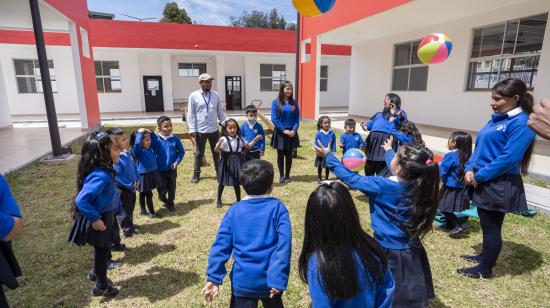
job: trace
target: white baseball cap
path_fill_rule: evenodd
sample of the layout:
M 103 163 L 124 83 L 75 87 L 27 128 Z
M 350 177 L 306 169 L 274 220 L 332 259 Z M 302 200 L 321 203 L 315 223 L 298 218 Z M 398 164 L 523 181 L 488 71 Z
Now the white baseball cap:
M 205 73 L 201 74 L 198 78 L 200 83 L 200 81 L 214 80 L 215 78 L 211 76 L 211 75 L 207 73 Z

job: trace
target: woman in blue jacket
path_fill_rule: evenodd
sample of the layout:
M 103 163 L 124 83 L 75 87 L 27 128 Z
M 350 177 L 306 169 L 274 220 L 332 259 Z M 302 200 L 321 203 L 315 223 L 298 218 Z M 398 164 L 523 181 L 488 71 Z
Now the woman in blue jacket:
M 293 150 L 299 146 L 299 141 L 298 132 L 300 117 L 300 112 L 297 101 L 293 97 L 293 88 L 292 83 L 288 81 L 284 81 L 280 87 L 278 98 L 272 102 L 271 119 L 275 127 L 270 145 L 277 150 L 277 164 L 280 176 L 280 183 L 289 182 L 293 156 Z
M 465 183 L 473 187 L 472 201 L 477 207 L 483 234 L 482 254 L 474 256 L 465 256 L 466 260 L 479 263 L 476 267 L 458 269 L 459 273 L 472 278 L 489 278 L 492 274 L 492 268 L 495 264 L 502 247 L 502 239 L 501 230 L 506 213 L 519 211 L 527 209 L 526 198 L 521 175 L 526 174 L 533 149 L 535 136 L 534 132 L 528 127 L 527 123 L 529 116 L 533 111 L 533 97 L 527 92 L 527 88 L 524 82 L 518 79 L 506 79 L 495 85 L 492 90 L 492 100 L 490 104 L 494 112 L 486 125 L 480 130 L 476 140 L 475 149 L 465 167 Z

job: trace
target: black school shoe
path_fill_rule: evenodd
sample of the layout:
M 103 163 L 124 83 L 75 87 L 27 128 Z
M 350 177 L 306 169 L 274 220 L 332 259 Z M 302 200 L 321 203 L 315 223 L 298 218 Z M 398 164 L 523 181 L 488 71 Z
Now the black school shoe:
M 217 201 L 217 208 L 222 208 L 223 206 L 222 202 L 221 201 Z
M 139 232 L 137 230 L 133 230 L 129 232 L 125 232 L 124 235 L 127 238 L 138 236 L 139 236 Z
M 122 252 L 126 250 L 126 245 L 121 243 L 120 243 L 113 245 L 111 248 L 112 251 Z
M 469 229 L 468 225 L 464 224 L 462 224 L 455 227 L 455 228 L 450 231 L 449 231 L 448 235 L 452 238 L 456 238 L 461 236 L 462 235 L 466 234 L 469 230 Z
M 492 274 L 491 272 L 485 273 L 480 271 L 479 266 L 474 267 L 457 269 L 457 272 L 469 278 L 480 279 L 478 278 L 483 278 L 488 279 L 486 278 L 491 278 Z
M 93 287 L 91 291 L 91 295 L 97 297 L 97 296 L 110 297 L 115 297 L 119 292 L 119 290 L 117 288 L 110 285 L 105 288 L 106 289 L 101 289 L 96 286 Z
M 469 262 L 478 263 L 482 262 L 481 261 L 482 255 L 480 254 L 478 255 L 469 256 L 465 255 L 461 256 L 461 258 Z
M 97 278 L 94 272 L 92 271 L 90 271 L 86 276 L 87 279 L 91 281 L 95 282 Z M 112 286 L 113 284 L 112 280 L 108 278 L 107 277 L 107 282 L 109 286 Z
M 165 206 L 169 212 L 175 212 L 176 210 L 175 206 L 173 205 L 165 205 Z
M 286 178 L 284 177 L 280 177 L 279 183 L 282 184 L 284 184 L 286 182 Z
M 146 215 L 150 218 L 157 219 L 162 217 L 162 216 L 155 212 L 156 213 L 149 213 Z
M 191 179 L 191 183 L 195 184 L 199 182 L 200 181 L 200 177 L 196 176 L 193 176 L 192 181 Z
M 107 263 L 107 269 L 110 270 L 118 268 L 122 266 L 122 263 L 113 261 L 114 260 L 109 260 Z

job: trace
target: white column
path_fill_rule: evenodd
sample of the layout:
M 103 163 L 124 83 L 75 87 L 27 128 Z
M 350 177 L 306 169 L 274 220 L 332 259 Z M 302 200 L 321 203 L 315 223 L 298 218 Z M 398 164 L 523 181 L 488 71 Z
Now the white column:
M 316 44 L 315 48 L 316 52 L 316 58 L 315 62 L 316 66 L 316 74 L 315 81 L 316 79 L 315 92 L 316 92 L 315 97 L 315 119 L 319 119 L 320 109 L 320 81 L 321 59 L 322 55 L 321 46 L 321 38 L 319 35 L 316 40 Z
M 83 82 L 81 66 L 80 57 L 80 50 L 78 40 L 76 23 L 69 21 L 69 28 L 71 48 L 75 79 L 77 96 L 77 101 L 79 109 L 81 124 L 82 129 L 88 129 L 89 127 L 87 115 L 86 104 L 83 87 Z
M 550 87 L 548 86 L 550 83 L 550 26 L 547 26 L 545 31 L 544 40 L 539 61 L 539 65 L 537 74 L 537 78 L 534 93 L 535 103 L 538 103 L 540 99 L 545 98 L 550 99 Z
M 4 78 L 1 60 L 0 63 L 0 128 L 5 127 L 9 127 L 12 125 L 11 120 L 11 116 L 7 94 L 7 88 L 5 84 L 6 79 Z
M 216 55 L 216 75 L 215 88 L 218 93 L 223 104 L 225 107 L 225 56 L 223 55 Z
M 174 104 L 173 95 L 172 88 L 173 90 L 172 74 L 171 59 L 171 55 L 167 53 L 163 53 L 161 56 L 162 76 L 163 89 L 164 111 L 174 111 Z

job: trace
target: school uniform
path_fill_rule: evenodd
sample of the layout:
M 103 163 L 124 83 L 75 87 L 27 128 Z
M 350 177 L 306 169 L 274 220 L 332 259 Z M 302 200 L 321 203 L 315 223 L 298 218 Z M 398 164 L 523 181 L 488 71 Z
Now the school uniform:
M 344 154 L 347 150 L 354 148 L 358 149 L 365 150 L 365 143 L 362 138 L 362 136 L 358 133 L 354 132 L 353 134 L 350 134 L 346 132 L 347 133 L 345 133 L 341 135 L 339 140 L 342 145 L 341 147 Z
M 21 269 L 13 251 L 11 241 L 6 242 L 2 240 L 12 231 L 15 223 L 13 218 L 22 216 L 17 203 L 11 192 L 8 184 L 5 180 L 3 176 L 0 175 L 0 307 L 8 307 L 8 303 L 3 290 L 3 285 L 13 290 L 19 286 L 16 278 L 22 275 Z
M 133 215 L 135 207 L 136 199 L 135 184 L 138 180 L 138 172 L 137 167 L 130 152 L 124 150 L 119 157 L 119 161 L 114 167 L 116 174 L 115 179 L 116 185 L 120 192 L 120 202 L 122 210 L 121 209 L 119 217 L 121 227 L 125 235 L 130 235 L 136 230 L 133 221 Z
M 399 224 L 406 223 L 410 220 L 413 211 L 411 200 L 407 199 L 408 193 L 415 188 L 414 184 L 408 183 L 393 176 L 389 178 L 368 176 L 361 176 L 345 168 L 341 163 L 332 153 L 328 153 L 326 157 L 328 167 L 333 171 L 336 176 L 351 188 L 359 190 L 368 196 L 371 216 L 371 223 L 374 233 L 374 237 L 385 250 L 395 283 L 395 289 L 392 307 L 426 307 L 430 299 L 435 297 L 430 266 L 426 252 L 420 240 L 416 239 L 411 239 L 409 235 Z
M 241 131 L 243 139 L 248 143 L 252 142 L 257 135 L 261 135 L 262 139 L 256 142 L 252 148 L 244 151 L 244 161 L 246 162 L 255 159 L 260 159 L 260 153 L 265 151 L 265 132 L 262 125 L 256 121 L 252 124 L 247 121 L 241 125 Z
M 392 135 L 391 127 L 395 127 L 395 123 L 391 122 L 386 118 L 384 113 L 379 112 L 368 122 L 366 127 L 369 132 L 365 142 L 366 144 L 366 154 L 367 162 L 365 166 L 365 175 L 378 175 L 385 167 L 384 156 L 385 152 L 382 146 Z M 394 142 L 391 147 L 396 151 L 398 143 Z
M 140 180 L 139 183 L 139 192 L 149 192 L 159 187 L 162 182 L 160 178 L 157 159 L 160 160 L 165 160 L 164 156 L 166 155 L 162 147 L 159 142 L 156 134 L 150 132 L 151 146 L 147 149 L 143 148 L 142 144 L 144 133 L 138 133 L 133 147 L 132 152 L 137 161 L 137 168 Z
M 257 303 L 258 299 L 271 304 L 270 306 L 282 306 L 281 296 L 277 296 L 274 303 L 269 298 L 271 287 L 284 292 L 287 288 L 290 269 L 291 245 L 291 226 L 288 211 L 285 206 L 280 200 L 268 195 L 249 196 L 229 208 L 221 223 L 215 240 L 211 248 L 208 259 L 207 280 L 216 284 L 221 285 L 226 274 L 225 264 L 233 254 L 233 267 L 230 275 L 232 286 L 232 307 L 240 307 L 246 303 L 250 304 L 251 299 Z
M 278 110 L 278 99 L 276 99 L 272 102 L 271 119 L 275 127 L 271 142 L 272 147 L 278 150 L 288 151 L 293 149 L 299 147 L 300 143 L 298 135 L 298 131 L 300 118 L 300 112 L 297 100 L 294 100 L 294 111 L 289 103 L 285 102 L 282 106 L 281 111 Z M 284 134 L 284 130 L 288 130 L 296 132 L 294 138 Z
M 185 152 L 181 141 L 178 137 L 173 135 L 165 136 L 161 134 L 158 134 L 158 139 L 165 155 L 161 156 L 157 156 L 158 160 L 160 180 L 158 191 L 160 200 L 170 207 L 174 206 L 175 193 L 176 189 L 177 169 L 172 169 L 172 165 L 176 164 L 176 166 L 180 164 L 183 159 Z
M 312 307 L 357 308 L 369 308 L 373 307 L 384 308 L 388 308 L 392 307 L 393 294 L 395 289 L 395 283 L 389 266 L 385 273 L 384 278 L 381 284 L 376 284 L 371 275 L 364 267 L 360 258 L 357 254 L 354 256 L 357 273 L 356 280 L 361 291 L 351 298 L 343 299 L 331 299 L 325 291 L 323 285 L 323 281 L 317 265 L 317 254 L 315 253 L 309 258 L 307 269 L 307 278 L 309 293 L 312 303 Z
M 238 136 L 234 138 L 227 136 L 222 136 L 222 138 L 226 140 L 220 145 L 221 154 L 221 158 L 218 164 L 218 184 L 225 186 L 233 186 L 240 185 L 240 172 L 244 159 L 242 153 L 247 143 L 242 137 Z
M 319 130 L 316 134 L 313 143 L 314 147 L 319 147 L 319 143 L 325 148 L 330 146 L 331 152 L 336 152 L 336 137 L 335 133 L 331 130 L 325 132 L 324 130 Z M 318 168 L 326 168 L 325 158 L 317 155 L 313 165 Z
M 464 182 L 458 180 L 460 165 L 460 160 L 458 151 L 454 150 L 446 154 L 439 165 L 440 174 L 440 178 L 443 185 L 440 194 L 440 198 L 438 210 L 443 213 L 449 213 L 460 212 L 468 209 L 469 205 L 468 189 L 465 186 Z

